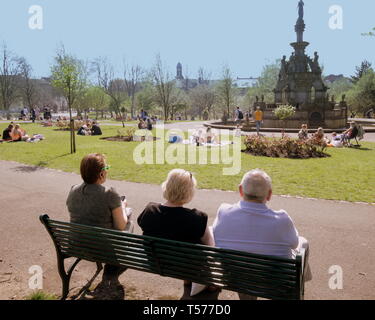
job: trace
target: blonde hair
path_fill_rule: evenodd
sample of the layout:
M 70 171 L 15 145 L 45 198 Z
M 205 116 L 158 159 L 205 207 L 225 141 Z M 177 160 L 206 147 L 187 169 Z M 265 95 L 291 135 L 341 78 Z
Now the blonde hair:
M 196 180 L 191 173 L 185 170 L 181 169 L 175 169 L 170 171 L 166 180 L 162 185 L 163 197 L 168 201 L 174 204 L 185 204 L 191 201 L 194 195 L 195 189 L 197 184 Z

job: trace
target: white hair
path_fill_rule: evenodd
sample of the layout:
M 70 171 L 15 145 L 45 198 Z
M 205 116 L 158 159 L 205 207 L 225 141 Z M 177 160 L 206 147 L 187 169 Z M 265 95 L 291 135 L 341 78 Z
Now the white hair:
M 262 170 L 258 169 L 249 171 L 245 174 L 242 180 L 241 184 L 244 195 L 244 200 L 252 200 L 257 201 L 264 202 L 269 194 L 270 190 L 272 190 L 272 181 L 268 174 Z

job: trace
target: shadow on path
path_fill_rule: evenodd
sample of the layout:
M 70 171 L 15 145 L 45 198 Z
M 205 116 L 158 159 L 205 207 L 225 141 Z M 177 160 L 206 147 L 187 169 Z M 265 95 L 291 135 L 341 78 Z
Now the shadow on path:
M 25 173 L 32 173 L 41 170 L 45 169 L 44 168 L 39 166 L 35 166 L 21 165 L 23 166 L 18 166 L 14 168 L 12 168 L 13 171 Z
M 21 165 L 10 169 L 16 172 L 27 173 L 32 173 L 45 169 L 49 162 L 66 156 L 70 155 L 70 153 L 67 153 L 47 160 L 45 161 L 38 161 L 40 162 L 36 164 L 38 165 Z

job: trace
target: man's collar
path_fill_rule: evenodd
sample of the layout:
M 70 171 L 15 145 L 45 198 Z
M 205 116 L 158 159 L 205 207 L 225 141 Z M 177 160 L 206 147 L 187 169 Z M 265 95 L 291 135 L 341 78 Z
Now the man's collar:
M 268 209 L 267 205 L 265 203 L 261 203 L 246 201 L 242 200 L 240 201 L 239 202 L 239 206 L 242 208 L 246 208 L 263 209 Z

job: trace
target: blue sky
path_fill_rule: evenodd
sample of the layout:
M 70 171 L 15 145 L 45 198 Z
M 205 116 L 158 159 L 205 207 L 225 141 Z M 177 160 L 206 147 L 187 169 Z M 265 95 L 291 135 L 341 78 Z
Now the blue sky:
M 260 75 L 263 65 L 292 52 L 289 43 L 295 41 L 294 27 L 297 17 L 297 0 L 104 0 L 1 0 L 0 9 L 0 42 L 5 41 L 10 49 L 19 55 L 26 57 L 33 67 L 36 76 L 48 76 L 53 57 L 60 42 L 64 44 L 67 50 L 82 59 L 92 59 L 99 56 L 107 56 L 119 66 L 124 56 L 130 62 L 136 62 L 147 68 L 151 66 L 157 53 L 161 54 L 163 60 L 175 73 L 175 66 L 180 60 L 184 67 L 188 66 L 190 76 L 194 78 L 200 65 L 211 71 L 216 78 L 225 63 L 231 67 L 234 75 L 242 77 Z M 307 26 L 304 39 L 309 42 L 308 54 L 312 56 L 314 51 L 318 51 L 326 73 L 352 75 L 355 67 L 365 59 L 375 63 L 375 38 L 362 37 L 360 33 L 368 31 L 375 26 L 375 0 L 305 0 L 305 22 Z M 29 7 L 33 5 L 39 5 L 43 8 L 44 26 L 43 30 L 32 30 L 28 28 Z M 344 16 L 344 25 L 342 30 L 331 30 L 328 25 L 330 15 L 328 11 L 331 5 L 342 5 Z

